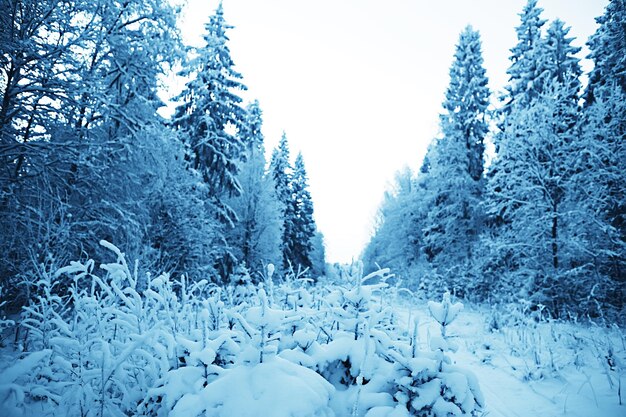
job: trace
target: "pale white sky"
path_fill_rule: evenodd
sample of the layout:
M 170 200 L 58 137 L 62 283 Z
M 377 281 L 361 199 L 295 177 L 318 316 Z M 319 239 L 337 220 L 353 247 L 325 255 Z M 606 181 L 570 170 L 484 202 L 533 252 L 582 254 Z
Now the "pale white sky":
M 225 18 L 234 28 L 228 32 L 232 57 L 249 90 L 243 97 L 247 100 L 258 99 L 264 114 L 264 132 L 269 156 L 285 129 L 294 156 L 301 150 L 306 163 L 318 226 L 325 236 L 328 262 L 347 262 L 358 257 L 372 232 L 374 219 L 383 194 L 393 180 L 394 173 L 406 165 L 417 170 L 430 140 L 438 134 L 438 120 L 453 53 L 460 32 L 468 24 L 479 30 L 483 41 L 483 55 L 492 91 L 501 91 L 507 80 L 509 50 L 516 42 L 515 31 L 525 0 L 223 0 Z M 575 45 L 582 46 L 597 27 L 593 18 L 602 14 L 608 0 L 539 0 L 545 19 L 561 18 L 572 28 L 570 34 L 577 38 Z M 219 0 L 188 0 L 182 25 L 183 34 L 188 42 L 195 43 L 201 35 L 204 24 L 217 6 Z

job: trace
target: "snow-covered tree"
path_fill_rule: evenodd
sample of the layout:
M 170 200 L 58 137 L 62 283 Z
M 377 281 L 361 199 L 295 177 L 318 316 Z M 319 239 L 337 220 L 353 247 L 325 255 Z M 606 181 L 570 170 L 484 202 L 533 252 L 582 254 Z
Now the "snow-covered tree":
M 236 195 L 242 191 L 236 177 L 238 165 L 237 161 L 242 158 L 245 148 L 240 137 L 235 132 L 243 126 L 246 115 L 245 109 L 241 105 L 242 99 L 237 95 L 238 91 L 245 90 L 245 85 L 241 82 L 242 76 L 234 70 L 234 63 L 231 57 L 226 32 L 231 27 L 225 21 L 221 2 L 205 27 L 203 38 L 205 45 L 194 51 L 194 57 L 181 75 L 191 77 L 178 99 L 182 102 L 176 110 L 173 124 L 177 129 L 182 140 L 189 145 L 193 167 L 201 173 L 209 188 L 209 195 L 218 200 L 225 194 Z
M 626 289 L 624 276 L 626 269 L 626 193 L 626 149 L 623 142 L 626 132 L 626 60 L 623 53 L 626 40 L 626 4 L 622 1 L 611 0 L 607 6 L 604 15 L 596 19 L 600 26 L 588 41 L 594 65 L 585 94 L 586 101 L 583 115 L 580 121 L 580 131 L 573 144 L 577 157 L 573 161 L 574 192 L 567 197 L 572 209 L 572 229 L 579 243 L 573 250 L 572 257 L 578 260 L 580 273 L 578 277 L 584 278 L 585 288 L 593 288 L 593 297 L 605 300 L 617 311 L 624 308 Z
M 283 131 L 278 147 L 273 151 L 269 168 L 274 184 L 277 198 L 281 207 L 283 226 L 281 245 L 282 257 L 282 264 L 285 269 L 288 269 L 290 264 L 290 254 L 289 243 L 293 234 L 294 227 L 293 222 L 294 214 L 292 200 L 291 180 L 292 174 L 292 169 L 290 161 L 290 152 L 286 135 Z
M 294 169 L 291 181 L 293 216 L 291 220 L 293 225 L 292 234 L 288 243 L 289 253 L 289 259 L 294 267 L 311 268 L 313 265 L 311 257 L 313 248 L 313 239 L 317 230 L 313 216 L 313 204 L 308 187 L 308 180 L 302 154 L 298 153 L 294 165 Z
M 312 249 L 310 255 L 312 265 L 311 272 L 314 277 L 326 276 L 326 253 L 324 237 L 320 230 L 316 230 L 316 232 L 312 239 Z
M 430 167 L 427 174 L 431 180 L 426 196 L 428 211 L 422 227 L 424 235 L 424 249 L 431 263 L 457 291 L 465 287 L 466 283 L 451 281 L 461 279 L 462 265 L 467 264 L 472 257 L 472 249 L 477 239 L 482 219 L 480 208 L 483 184 L 482 179 L 484 167 L 483 158 L 485 137 L 488 131 L 487 109 L 490 97 L 483 61 L 479 34 L 468 26 L 460 35 L 450 73 L 450 82 L 443 105 L 445 111 L 441 116 L 442 137 L 435 141 L 429 160 Z
M 622 0 L 610 0 L 603 15 L 595 19 L 600 26 L 593 35 L 589 38 L 588 45 L 591 51 L 590 56 L 594 63 L 594 67 L 590 74 L 586 94 L 587 105 L 593 103 L 596 98 L 595 90 L 605 85 L 610 89 L 619 87 L 622 93 L 626 94 L 626 60 L 623 52 L 626 48 L 626 3 Z
M 529 297 L 536 303 L 549 304 L 552 314 L 559 314 L 563 304 L 573 305 L 578 301 L 567 299 L 568 271 L 575 266 L 563 260 L 572 241 L 566 236 L 569 208 L 564 203 L 567 193 L 571 192 L 572 167 L 575 156 L 572 146 L 576 133 L 581 70 L 575 54 L 580 50 L 571 45 L 572 39 L 567 37 L 568 30 L 561 21 L 555 21 L 548 30 L 540 60 L 544 67 L 541 91 L 530 101 L 515 105 L 504 121 L 504 129 L 499 139 L 499 150 L 489 177 L 486 207 L 492 222 L 492 241 L 486 243 L 491 249 L 484 254 L 489 270 L 496 262 L 501 264 L 495 268 L 502 279 L 500 283 L 510 291 L 519 290 L 518 296 Z
M 240 195 L 242 190 L 237 178 L 240 162 L 245 159 L 246 147 L 238 130 L 243 129 L 246 117 L 246 112 L 238 93 L 246 88 L 239 73 L 235 71 L 228 44 L 227 30 L 231 28 L 225 21 L 221 2 L 206 24 L 203 36 L 204 45 L 192 51 L 192 58 L 180 75 L 190 78 L 178 98 L 179 104 L 175 112 L 172 123 L 182 141 L 187 145 L 189 152 L 188 156 L 194 169 L 199 172 L 206 186 L 205 192 L 214 213 L 225 229 L 233 227 L 237 220 L 236 213 L 226 203 L 227 198 Z M 216 248 L 217 259 L 206 260 L 214 263 L 222 280 L 232 271 L 237 261 L 235 253 L 236 249 L 228 244 L 222 230 L 223 243 Z
M 391 188 L 385 193 L 377 215 L 377 222 L 373 234 L 362 255 L 365 271 L 369 273 L 377 270 L 382 266 L 393 269 L 394 273 L 406 279 L 411 275 L 409 271 L 411 265 L 419 260 L 421 228 L 416 220 L 419 207 L 424 207 L 422 198 L 424 189 L 419 187 L 410 168 L 406 167 L 396 173 L 395 180 Z
M 274 182 L 276 196 L 282 209 L 283 225 L 283 230 L 281 248 L 283 256 L 283 267 L 287 270 L 291 268 L 295 270 L 313 267 L 312 255 L 315 236 L 318 231 L 313 216 L 313 204 L 308 187 L 308 180 L 302 155 L 298 153 L 293 168 L 290 162 L 290 152 L 286 135 L 284 132 L 278 146 L 273 152 L 269 170 Z M 318 238 L 316 254 L 318 260 L 323 253 L 322 246 Z M 315 270 L 324 270 L 324 263 L 317 264 Z
M 584 113 L 580 121 L 580 132 L 574 139 L 572 146 L 575 156 L 572 160 L 572 192 L 566 196 L 566 202 L 571 212 L 569 219 L 570 235 L 575 243 L 571 248 L 571 257 L 577 267 L 577 287 L 582 301 L 581 306 L 590 308 L 593 314 L 603 313 L 595 310 L 595 305 L 587 306 L 596 300 L 607 301 L 607 312 L 623 310 L 626 297 L 626 285 L 624 279 L 626 267 L 626 162 L 626 147 L 624 141 L 626 134 L 626 124 L 623 119 L 626 112 L 626 98 L 620 87 L 611 88 L 604 86 L 595 89 L 594 103 L 584 109 Z
M 161 104 L 156 95 L 159 77 L 179 58 L 180 45 L 176 28 L 175 10 L 168 2 L 148 0 L 114 1 L 98 4 L 92 2 L 22 1 L 2 2 L 2 56 L 0 60 L 0 86 L 3 99 L 0 114 L 1 157 L 7 168 L 2 170 L 1 215 L 2 228 L 11 232 L 0 237 L 0 246 L 7 249 L 8 262 L 2 276 L 28 275 L 29 264 L 51 263 L 57 266 L 87 250 L 97 254 L 97 236 L 115 240 L 127 250 L 140 256 L 149 210 L 146 203 L 154 189 L 146 185 L 164 173 L 158 170 L 151 149 L 163 136 L 153 137 L 163 124 L 156 111 Z
M 543 46 L 542 29 L 547 20 L 541 18 L 542 8 L 538 7 L 537 0 L 529 0 L 520 14 L 521 21 L 516 30 L 518 42 L 511 50 L 511 65 L 507 71 L 509 78 L 509 83 L 506 87 L 507 93 L 505 97 L 504 114 L 512 112 L 511 108 L 517 104 L 523 105 L 535 99 L 541 92 L 543 72 L 542 51 Z
M 247 108 L 246 122 L 240 132 L 247 146 L 246 161 L 241 164 L 238 179 L 242 189 L 242 194 L 226 201 L 237 215 L 238 221 L 234 226 L 226 232 L 226 238 L 233 250 L 238 262 L 242 262 L 254 272 L 262 271 L 265 264 L 278 262 L 282 260 L 280 246 L 282 235 L 282 214 L 281 207 L 276 197 L 276 191 L 271 173 L 265 171 L 264 140 L 261 130 L 262 123 L 261 112 L 258 102 L 253 102 Z

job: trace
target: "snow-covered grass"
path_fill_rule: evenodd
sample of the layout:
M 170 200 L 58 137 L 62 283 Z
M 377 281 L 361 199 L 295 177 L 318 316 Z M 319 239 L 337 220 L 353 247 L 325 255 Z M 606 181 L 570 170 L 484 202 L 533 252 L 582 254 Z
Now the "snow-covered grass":
M 45 275 L 37 284 L 36 297 L 18 320 L 22 329 L 16 343 L 6 343 L 0 359 L 0 415 L 15 416 L 236 416 L 355 416 L 376 417 L 433 416 L 620 415 L 626 408 L 619 404 L 626 350 L 623 330 L 543 321 L 520 315 L 515 316 L 473 308 L 468 310 L 445 293 L 440 301 L 421 301 L 386 283 L 390 276 L 386 269 L 365 277 L 354 271 L 339 282 L 320 281 L 315 285 L 296 277 L 275 277 L 272 266 L 263 273 L 265 280 L 256 286 L 243 279 L 238 286 L 217 287 L 205 281 L 190 283 L 183 278 L 175 280 L 166 275 L 146 277 L 143 289 L 135 267 L 131 269 L 122 253 L 110 243 L 101 243 L 113 253 L 115 260 L 97 267 L 94 262 L 73 263 L 54 274 Z M 73 282 L 69 300 L 56 295 L 54 281 L 63 273 Z M 501 317 L 517 317 L 508 321 Z

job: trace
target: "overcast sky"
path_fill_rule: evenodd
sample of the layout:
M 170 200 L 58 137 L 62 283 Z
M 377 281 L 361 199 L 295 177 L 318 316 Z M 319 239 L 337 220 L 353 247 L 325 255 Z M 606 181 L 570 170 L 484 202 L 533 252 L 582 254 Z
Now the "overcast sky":
M 516 42 L 515 31 L 525 0 L 223 0 L 226 22 L 236 27 L 228 32 L 231 54 L 249 89 L 243 96 L 246 100 L 258 99 L 263 110 L 267 155 L 277 144 L 283 130 L 287 133 L 293 156 L 301 150 L 308 171 L 317 224 L 325 236 L 328 262 L 347 262 L 359 256 L 373 229 L 375 215 L 384 192 L 393 181 L 394 173 L 404 166 L 418 168 L 430 140 L 438 134 L 438 118 L 458 35 L 468 23 L 481 32 L 483 44 L 483 54 L 492 92 L 500 92 L 507 80 L 509 50 Z M 544 8 L 543 17 L 551 20 L 558 17 L 572 27 L 570 34 L 576 37 L 575 45 L 582 46 L 596 27 L 594 18 L 602 14 L 608 0 L 540 0 L 539 5 Z M 190 0 L 184 9 L 183 34 L 188 43 L 197 43 L 206 22 L 217 6 L 219 0 Z

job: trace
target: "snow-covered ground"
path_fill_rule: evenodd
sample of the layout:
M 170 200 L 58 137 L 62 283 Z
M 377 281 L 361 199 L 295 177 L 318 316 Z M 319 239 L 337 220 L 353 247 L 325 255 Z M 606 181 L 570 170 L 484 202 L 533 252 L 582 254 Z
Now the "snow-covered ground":
M 106 273 L 98 278 L 93 272 L 93 263 L 74 263 L 61 272 L 99 287 L 72 292 L 74 310 L 65 310 L 65 304 L 51 292 L 50 284 L 42 281 L 40 298 L 21 319 L 28 330 L 19 336 L 15 345 L 11 327 L 6 329 L 0 356 L 0 417 L 35 416 L 104 416 L 132 415 L 162 417 L 229 416 L 315 417 L 320 416 L 408 417 L 412 415 L 434 417 L 470 415 L 496 417 L 539 416 L 609 417 L 626 415 L 622 386 L 625 381 L 626 335 L 620 327 L 550 321 L 536 312 L 526 314 L 513 306 L 494 308 L 462 306 L 445 294 L 441 302 L 427 302 L 401 296 L 407 293 L 379 282 L 387 277 L 383 270 L 370 286 L 367 278 L 309 286 L 304 281 L 281 279 L 263 284 L 221 288 L 205 283 L 172 282 L 167 275 L 149 279 L 147 290 L 138 291 L 136 275 L 129 270 L 119 250 L 117 262 L 101 266 Z
M 626 333 L 616 326 L 603 327 L 587 324 L 553 322 L 546 320 L 538 321 L 531 317 L 521 317 L 517 311 L 491 310 L 484 307 L 471 307 L 466 305 L 458 319 L 450 325 L 449 334 L 458 340 L 459 350 L 449 355 L 458 363 L 474 372 L 478 379 L 486 403 L 485 414 L 490 417 L 525 417 L 529 416 L 608 417 L 626 416 L 626 405 L 620 405 L 619 392 L 621 388 L 621 403 L 625 404 L 626 396 L 624 389 L 626 382 Z M 420 339 L 423 344 L 436 326 L 423 303 L 409 307 L 400 307 L 398 311 L 404 322 L 418 318 Z M 499 330 L 490 329 L 490 323 L 499 322 Z

